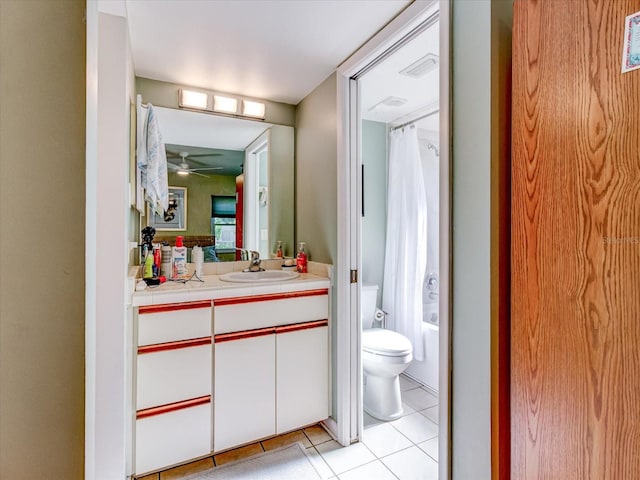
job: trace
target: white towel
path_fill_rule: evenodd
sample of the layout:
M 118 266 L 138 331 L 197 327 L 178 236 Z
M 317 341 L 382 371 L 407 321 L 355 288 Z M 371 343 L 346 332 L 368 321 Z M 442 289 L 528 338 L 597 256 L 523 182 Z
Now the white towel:
M 168 185 L 167 164 L 165 147 L 157 118 L 151 104 L 149 102 L 143 131 L 142 140 L 138 145 L 137 165 L 141 172 L 141 184 L 145 191 L 145 199 L 149 204 L 152 211 L 161 216 L 168 208 Z

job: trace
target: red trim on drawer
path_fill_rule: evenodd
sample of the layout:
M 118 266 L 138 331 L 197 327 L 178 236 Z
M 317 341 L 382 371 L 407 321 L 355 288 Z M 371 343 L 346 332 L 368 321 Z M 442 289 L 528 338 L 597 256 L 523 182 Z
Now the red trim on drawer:
M 137 354 L 144 354 L 163 351 L 174 350 L 205 345 L 212 343 L 212 336 L 183 340 L 164 343 L 154 344 L 142 346 L 138 346 Z
M 284 333 L 288 333 L 296 331 L 309 329 L 328 326 L 328 319 L 320 320 L 302 323 L 279 326 L 275 327 L 276 331 L 276 334 Z
M 268 335 L 275 333 L 275 327 L 268 327 L 266 328 L 234 332 L 219 334 L 215 334 L 214 339 L 215 343 L 219 343 L 244 339 Z
M 174 311 L 191 309 L 204 308 L 209 308 L 213 305 L 211 300 L 207 300 L 205 301 L 198 301 L 192 302 L 176 303 L 156 305 L 152 305 L 140 306 L 138 312 L 140 314 L 144 314 Z
M 144 409 L 136 411 L 136 418 L 140 419 L 158 415 L 168 413 L 179 410 L 206 404 L 211 402 L 211 395 L 204 396 L 191 399 L 154 407 Z
M 225 298 L 214 300 L 214 307 L 266 301 L 278 300 L 302 297 L 328 295 L 328 289 L 314 289 L 316 290 L 299 291 L 279 293 L 258 295 L 242 297 Z

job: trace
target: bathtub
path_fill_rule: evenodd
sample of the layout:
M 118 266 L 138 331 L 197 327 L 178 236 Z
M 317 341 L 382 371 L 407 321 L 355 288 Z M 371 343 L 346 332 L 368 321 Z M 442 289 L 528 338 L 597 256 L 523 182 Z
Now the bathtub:
M 414 359 L 405 371 L 406 375 L 428 387 L 435 392 L 438 392 L 439 376 L 439 335 L 438 302 L 431 302 L 423 305 L 422 339 L 424 346 L 425 358 L 422 362 Z

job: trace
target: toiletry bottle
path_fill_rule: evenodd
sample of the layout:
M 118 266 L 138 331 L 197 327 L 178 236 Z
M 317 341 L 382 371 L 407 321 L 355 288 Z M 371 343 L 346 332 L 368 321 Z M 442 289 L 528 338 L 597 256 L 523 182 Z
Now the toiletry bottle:
M 298 252 L 296 259 L 297 271 L 300 273 L 307 273 L 307 257 L 305 249 L 306 249 L 306 242 L 300 242 Z
M 157 277 L 160 276 L 161 268 L 161 254 L 160 245 L 158 244 L 154 244 L 153 247 L 153 277 Z
M 153 264 L 154 266 L 153 259 L 154 261 L 153 255 L 151 251 L 148 251 L 145 259 L 144 266 L 143 274 L 143 278 L 151 278 L 154 276 L 153 273 Z
M 188 278 L 187 259 L 187 248 L 183 244 L 183 236 L 176 236 L 176 245 L 172 249 L 171 261 L 172 269 L 172 278 Z
M 203 266 L 204 258 L 204 253 L 202 247 L 196 245 L 192 249 L 191 260 L 195 267 L 195 273 L 198 278 L 202 277 Z
M 161 275 L 167 278 L 172 278 L 172 259 L 171 261 L 172 254 L 172 250 L 170 246 L 166 243 L 161 246 Z
M 277 243 L 276 256 L 278 258 L 283 258 L 284 255 L 283 254 L 282 241 L 278 241 Z

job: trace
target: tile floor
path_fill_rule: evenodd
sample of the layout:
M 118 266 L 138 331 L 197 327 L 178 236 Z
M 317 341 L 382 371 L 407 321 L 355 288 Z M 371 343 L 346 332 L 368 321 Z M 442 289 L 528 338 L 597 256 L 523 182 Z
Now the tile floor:
M 403 375 L 400 377 L 404 411 L 403 416 L 395 421 L 382 422 L 364 413 L 364 433 L 362 441 L 344 448 L 333 440 L 321 426 L 313 426 L 249 445 L 155 474 L 139 477 L 139 480 L 177 480 L 197 472 L 299 441 L 304 445 L 312 461 L 323 480 L 438 480 L 438 398 L 422 387 Z

